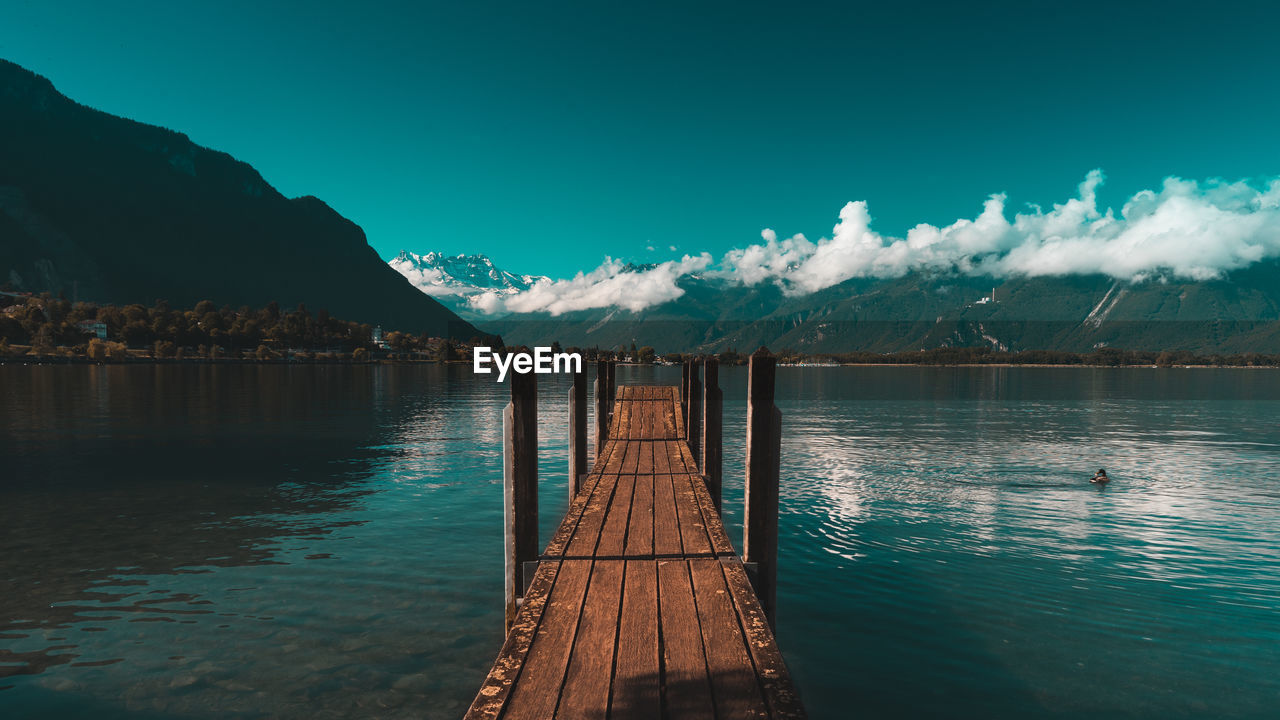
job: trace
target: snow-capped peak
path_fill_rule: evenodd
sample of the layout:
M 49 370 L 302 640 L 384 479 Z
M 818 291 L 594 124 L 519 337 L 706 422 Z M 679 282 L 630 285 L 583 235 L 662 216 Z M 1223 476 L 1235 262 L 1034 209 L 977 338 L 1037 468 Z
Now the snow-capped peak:
M 423 292 L 440 300 L 452 300 L 451 304 L 464 304 L 468 298 L 485 293 L 513 294 L 526 290 L 544 277 L 528 275 L 518 275 L 497 268 L 489 257 L 482 254 L 462 254 L 450 256 L 434 251 L 423 254 L 402 250 L 389 264 Z

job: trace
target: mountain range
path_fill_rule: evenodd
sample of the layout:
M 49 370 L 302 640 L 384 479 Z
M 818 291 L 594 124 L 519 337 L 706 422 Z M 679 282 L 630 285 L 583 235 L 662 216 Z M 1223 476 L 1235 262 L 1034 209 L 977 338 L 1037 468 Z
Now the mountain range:
M 1280 262 L 1264 261 L 1209 281 L 1149 280 L 1134 283 L 1100 275 L 1077 275 L 1001 278 L 950 273 L 912 272 L 896 279 L 857 278 L 811 294 L 789 295 L 771 282 L 748 286 L 710 274 L 686 274 L 677 279 L 681 297 L 637 311 L 614 307 L 577 310 L 556 315 L 544 312 L 485 315 L 475 310 L 476 300 L 497 286 L 506 297 L 526 289 L 536 277 L 499 270 L 483 254 L 442 261 L 437 253 L 419 256 L 403 253 L 401 257 L 436 257 L 414 283 L 428 292 L 446 294 L 479 325 L 515 344 L 536 345 L 558 341 L 566 346 L 601 347 L 653 346 L 658 352 L 751 349 L 761 345 L 815 353 L 852 351 L 897 352 L 934 348 L 986 346 L 1001 350 L 1051 349 L 1084 352 L 1103 347 L 1143 350 L 1187 350 L 1205 353 L 1280 352 Z M 625 272 L 645 272 L 648 266 L 628 266 Z M 466 269 L 459 276 L 450 274 L 457 266 Z
M 446 305 L 462 316 L 477 320 L 484 320 L 487 316 L 477 309 L 475 302 L 486 295 L 511 296 L 527 290 L 537 282 L 551 280 L 545 276 L 519 275 L 498 269 L 490 258 L 482 254 L 461 254 L 452 256 L 437 252 L 418 254 L 403 250 L 388 263 L 415 287 Z
M 151 303 L 161 298 L 180 308 L 207 299 L 221 305 L 261 307 L 275 301 L 288 308 L 300 303 L 340 318 L 409 332 L 465 339 L 483 334 L 429 296 L 414 288 L 367 244 L 363 230 L 315 197 L 285 198 L 250 166 L 224 153 L 201 147 L 181 133 L 124 119 L 83 106 L 61 95 L 48 80 L 12 63 L 0 60 L 0 283 L 19 291 L 48 292 L 106 304 Z

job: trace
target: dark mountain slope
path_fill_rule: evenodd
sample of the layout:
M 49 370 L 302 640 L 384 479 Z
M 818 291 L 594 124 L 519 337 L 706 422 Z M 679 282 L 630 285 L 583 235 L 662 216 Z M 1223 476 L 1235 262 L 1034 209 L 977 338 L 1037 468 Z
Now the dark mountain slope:
M 315 198 L 285 199 L 250 166 L 226 154 L 197 146 L 181 133 L 137 123 L 79 105 L 63 96 L 45 79 L 9 62 L 0 61 L 0 281 L 24 290 L 75 293 L 80 299 L 119 304 L 163 300 L 186 307 L 206 298 L 220 304 L 260 306 L 276 300 L 285 308 L 303 302 L 313 310 L 326 309 L 335 317 L 417 333 L 465 338 L 481 334 L 440 304 L 414 288 L 369 247 L 360 228 Z

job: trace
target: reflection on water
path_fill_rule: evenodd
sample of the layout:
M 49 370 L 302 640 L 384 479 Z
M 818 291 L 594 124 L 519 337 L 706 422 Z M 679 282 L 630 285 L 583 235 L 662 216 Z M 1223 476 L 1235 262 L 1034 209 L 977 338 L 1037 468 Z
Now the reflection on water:
M 895 717 L 910 707 L 912 714 L 1020 717 L 1030 715 L 1267 717 L 1280 691 L 1280 464 L 1280 375 L 1271 372 L 1162 370 L 865 368 L 805 372 L 779 381 L 786 420 L 781 565 L 779 636 L 810 703 L 834 710 L 851 686 L 868 716 Z M 1103 489 L 1086 482 L 1100 466 L 1116 480 Z
M 80 712 L 99 716 L 153 714 L 161 716 L 458 716 L 470 700 L 500 639 L 500 504 L 499 414 L 502 386 L 473 383 L 457 368 L 119 367 L 8 367 L 0 367 L 0 455 L 4 460 L 0 549 L 7 592 L 0 594 L 0 698 L 6 717 Z M 549 411 L 543 419 L 549 465 L 563 459 L 564 420 Z M 548 464 L 547 527 L 561 499 Z
M 501 643 L 501 516 L 500 413 L 506 387 L 472 378 L 465 367 L 2 367 L 0 371 L 0 558 L 7 591 L 0 595 L 0 703 L 5 716 L 308 717 L 458 717 L 469 703 Z M 815 368 L 779 370 L 778 398 L 785 417 L 778 635 L 813 717 L 843 717 L 853 695 L 860 715 L 1268 716 L 1280 691 L 1274 668 L 1280 665 L 1280 374 L 1265 371 L 983 368 Z M 565 382 L 541 377 L 541 538 L 548 539 L 565 506 Z M 726 398 L 726 522 L 739 538 L 745 372 L 723 369 Z M 619 381 L 677 383 L 678 368 L 623 368 Z M 1086 480 L 1100 466 L 1116 479 L 1101 490 Z

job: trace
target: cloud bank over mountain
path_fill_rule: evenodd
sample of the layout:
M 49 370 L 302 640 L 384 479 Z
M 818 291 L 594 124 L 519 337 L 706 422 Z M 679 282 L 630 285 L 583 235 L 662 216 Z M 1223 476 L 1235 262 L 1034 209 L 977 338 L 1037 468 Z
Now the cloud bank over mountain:
M 1168 177 L 1158 191 L 1144 190 L 1130 197 L 1119 211 L 1098 208 L 1097 190 L 1104 180 L 1103 172 L 1095 169 L 1080 183 L 1077 196 L 1046 211 L 1037 207 L 1008 219 L 1005 194 L 990 195 L 978 216 L 941 227 L 920 223 L 900 239 L 874 231 L 866 201 L 849 202 L 842 210 L 830 236 L 813 241 L 800 234 L 780 240 L 772 228 L 762 231 L 762 242 L 727 252 L 717 264 L 708 252 L 654 265 L 635 266 L 608 257 L 597 269 L 565 280 L 541 279 L 519 292 L 486 292 L 467 298 L 471 309 L 488 314 L 544 312 L 554 314 L 612 306 L 637 311 L 681 297 L 680 277 L 696 273 L 745 286 L 773 282 L 789 295 L 806 295 L 855 278 L 896 278 L 917 271 L 1003 278 L 1100 274 L 1131 283 L 1162 279 L 1209 280 L 1262 260 L 1280 257 L 1280 177 L 1258 188 L 1246 182 L 1196 181 Z
M 469 304 L 478 311 L 493 314 L 504 312 L 546 312 L 555 315 L 577 310 L 608 307 L 619 307 L 635 311 L 676 299 L 685 293 L 675 282 L 682 276 L 703 271 L 712 263 L 712 256 L 706 252 L 696 256 L 685 255 L 682 259 L 638 268 L 611 258 L 589 273 L 578 273 L 573 279 L 561 280 L 542 279 L 523 292 L 509 296 L 487 291 L 469 299 Z
M 779 241 L 771 229 L 761 233 L 765 243 L 727 252 L 717 273 L 746 284 L 775 281 L 789 294 L 808 294 L 856 277 L 896 278 L 917 270 L 948 271 L 993 277 L 1101 274 L 1128 281 L 1141 281 L 1155 277 L 1206 280 L 1280 254 L 1280 178 L 1257 190 L 1245 182 L 1227 183 L 1213 180 L 1205 184 L 1169 177 L 1158 192 L 1145 190 L 1132 196 L 1119 212 L 1098 209 L 1096 190 L 1103 181 L 1102 171 L 1095 170 L 1080 184 L 1078 196 L 1045 211 L 1015 214 L 1012 222 L 1006 218 L 1006 195 L 992 195 L 974 220 L 962 219 L 942 228 L 920 223 L 903 238 L 886 237 L 873 230 L 866 202 L 849 202 L 841 211 L 831 237 L 810 241 L 801 234 Z

